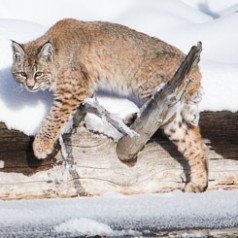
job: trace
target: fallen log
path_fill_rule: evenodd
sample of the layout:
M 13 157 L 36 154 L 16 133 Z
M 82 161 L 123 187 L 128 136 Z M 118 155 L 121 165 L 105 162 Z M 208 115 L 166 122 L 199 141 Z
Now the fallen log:
M 8 130 L 4 124 L 0 122 L 0 199 L 36 198 L 59 197 L 69 197 L 81 195 L 100 195 L 109 192 L 116 192 L 127 194 L 165 192 L 171 191 L 177 189 L 183 189 L 189 172 L 185 161 L 172 143 L 165 137 L 161 131 L 157 132 L 138 155 L 138 160 L 134 167 L 129 167 L 117 159 L 116 150 L 116 142 L 106 136 L 90 132 L 84 126 L 80 125 L 74 134 L 69 134 L 65 135 L 65 141 L 67 145 L 72 147 L 73 161 L 75 173 L 71 173 L 66 166 L 60 152 L 44 161 L 40 161 L 34 157 L 31 146 L 32 142 L 32 138 L 14 130 Z M 238 189 L 238 113 L 224 111 L 222 112 L 202 112 L 200 116 L 200 124 L 202 136 L 209 150 L 209 159 L 210 169 L 208 190 L 221 189 Z

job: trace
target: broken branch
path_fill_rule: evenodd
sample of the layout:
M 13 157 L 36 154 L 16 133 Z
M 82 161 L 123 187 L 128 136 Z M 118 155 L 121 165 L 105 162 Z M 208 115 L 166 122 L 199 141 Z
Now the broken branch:
M 140 137 L 132 137 L 125 136 L 118 142 L 116 150 L 118 156 L 120 160 L 125 162 L 129 162 L 135 159 L 139 151 L 144 147 L 147 142 L 156 131 L 163 123 L 165 119 L 173 110 L 176 105 L 182 98 L 184 93 L 191 80 L 186 77 L 189 73 L 193 65 L 198 63 L 200 55 L 202 48 L 201 42 L 198 42 L 197 46 L 193 46 L 183 62 L 171 80 L 164 86 L 162 90 L 156 91 L 149 101 L 146 104 L 140 114 L 140 118 L 139 116 L 132 125 L 130 128 L 140 134 Z
M 111 113 L 101 106 L 95 98 L 86 98 L 83 103 L 85 112 L 89 112 L 92 113 L 98 116 L 102 119 L 103 123 L 107 124 L 119 132 L 123 135 L 127 135 L 130 137 L 135 137 L 140 135 L 126 125 L 123 120 L 116 115 Z M 118 140 L 118 138 L 114 138 L 114 140 Z

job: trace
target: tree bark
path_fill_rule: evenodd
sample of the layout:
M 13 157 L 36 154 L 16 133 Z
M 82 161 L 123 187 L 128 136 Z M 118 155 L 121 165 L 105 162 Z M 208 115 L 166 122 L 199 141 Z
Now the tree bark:
M 131 137 L 127 135 L 120 139 L 117 145 L 116 149 L 118 157 L 121 161 L 128 162 L 135 160 L 138 153 L 145 145 L 150 138 L 163 123 L 165 119 L 169 112 L 173 110 L 173 106 L 182 98 L 183 94 L 187 87 L 190 82 L 187 76 L 194 64 L 195 67 L 199 60 L 200 54 L 202 47 L 200 41 L 197 46 L 193 46 L 183 62 L 171 80 L 160 91 L 156 91 L 149 101 L 145 103 L 139 117 L 135 121 L 130 127 L 141 136 L 137 137 Z

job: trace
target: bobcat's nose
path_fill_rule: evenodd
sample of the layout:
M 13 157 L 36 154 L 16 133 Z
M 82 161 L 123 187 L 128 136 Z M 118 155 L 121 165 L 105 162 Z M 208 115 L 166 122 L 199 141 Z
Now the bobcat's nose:
M 32 91 L 34 90 L 35 85 L 27 85 L 27 88 Z
M 27 86 L 28 90 L 33 91 L 34 91 L 34 92 L 39 90 L 39 86 L 37 85 L 33 85 L 35 86 Z
M 29 80 L 31 79 L 27 80 L 26 81 L 26 85 L 28 89 L 33 90 L 34 86 L 35 88 L 35 83 L 37 83 L 33 80 Z

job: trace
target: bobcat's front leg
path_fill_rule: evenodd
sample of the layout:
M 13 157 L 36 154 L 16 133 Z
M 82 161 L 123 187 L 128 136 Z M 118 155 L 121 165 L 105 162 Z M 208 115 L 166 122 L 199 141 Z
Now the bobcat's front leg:
M 77 99 L 69 92 L 66 96 L 65 92 L 64 94 L 56 96 L 49 114 L 43 122 L 40 129 L 39 133 L 37 134 L 33 143 L 33 148 L 35 156 L 40 159 L 45 159 L 48 155 L 52 153 L 54 149 L 54 145 L 58 138 L 62 129 L 74 113 L 79 106 L 82 100 Z

